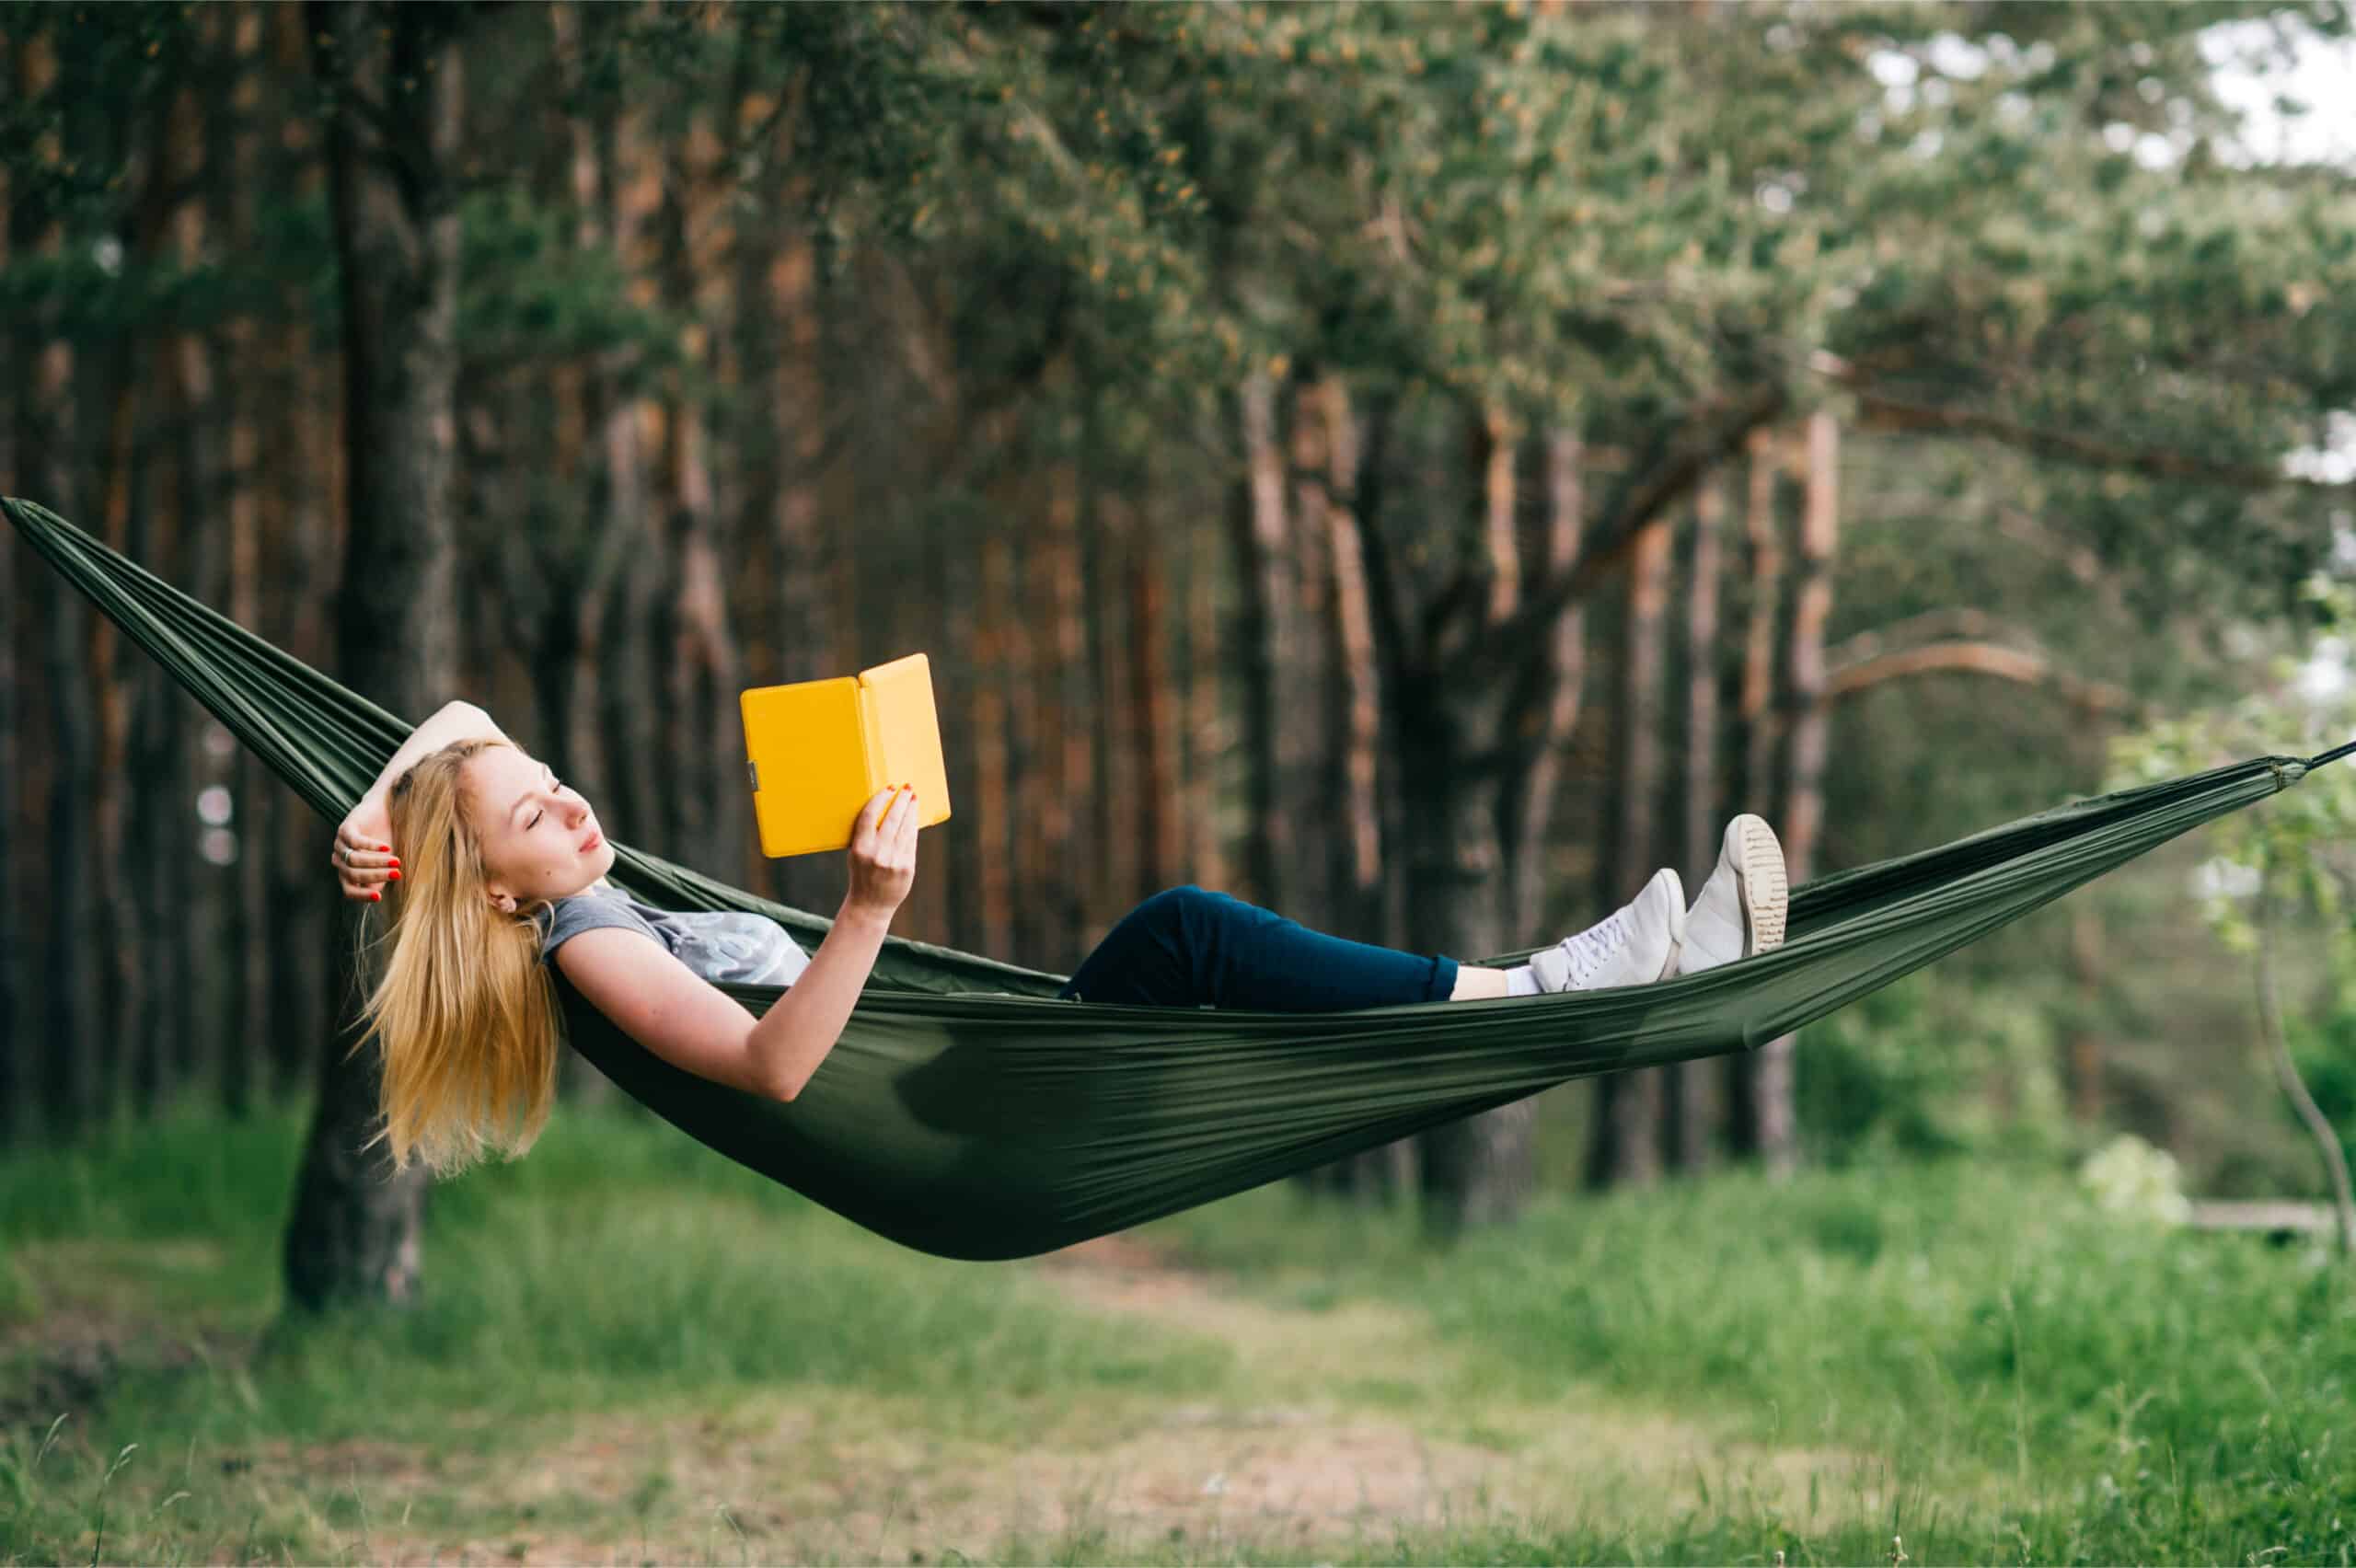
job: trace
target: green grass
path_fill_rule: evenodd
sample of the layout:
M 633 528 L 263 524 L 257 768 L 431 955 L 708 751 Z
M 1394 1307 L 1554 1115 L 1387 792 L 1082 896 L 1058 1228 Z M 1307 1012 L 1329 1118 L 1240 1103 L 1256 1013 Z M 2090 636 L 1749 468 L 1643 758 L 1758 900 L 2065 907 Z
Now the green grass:
M 408 1435 L 437 1429 L 451 1401 L 495 1399 L 512 1415 L 578 1410 L 625 1398 L 764 1381 L 854 1385 L 876 1393 L 1030 1398 L 1074 1386 L 1186 1387 L 1223 1372 L 1223 1350 L 1209 1341 L 1145 1352 L 1114 1327 L 1064 1311 L 1033 1281 L 983 1265 L 957 1268 L 868 1237 L 816 1206 L 643 1119 L 573 1114 L 560 1119 L 526 1159 L 482 1168 L 428 1194 L 424 1302 L 416 1310 L 348 1309 L 314 1322 L 288 1318 L 268 1343 L 274 1422 L 302 1436 Z M 55 1238 L 211 1239 L 225 1265 L 180 1279 L 142 1269 L 136 1284 L 155 1312 L 217 1313 L 253 1331 L 278 1320 L 282 1296 L 275 1261 L 284 1209 L 295 1178 L 301 1128 L 283 1116 L 245 1128 L 182 1118 L 91 1149 L 0 1164 L 1 1246 Z
M 119 1134 L 90 1147 L 0 1161 L 0 1332 L 46 1319 L 127 1327 L 147 1352 L 110 1367 L 104 1403 L 49 1435 L 58 1381 L 29 1350 L 0 1358 L 0 1562 L 85 1554 L 111 1466 L 127 1443 L 144 1449 L 124 1470 L 151 1480 L 169 1462 L 187 1533 L 124 1554 L 160 1559 L 243 1551 L 217 1477 L 255 1450 L 362 1438 L 483 1455 L 598 1412 L 723 1412 L 748 1389 L 784 1384 L 846 1389 L 918 1409 L 934 1430 L 1013 1441 L 1044 1404 L 1085 1389 L 1167 1394 L 1222 1380 L 1230 1357 L 1214 1340 L 1165 1335 L 1144 1341 L 1115 1323 L 1068 1309 L 1034 1278 L 986 1265 L 953 1267 L 881 1241 L 645 1120 L 571 1112 L 524 1161 L 482 1168 L 429 1195 L 423 1302 L 415 1310 L 347 1309 L 313 1320 L 280 1318 L 279 1237 L 305 1130 L 292 1115 L 239 1124 L 190 1117 Z M 319 1541 L 292 1526 L 280 1542 L 301 1561 Z M 254 1550 L 277 1557 L 265 1528 Z
M 1376 1293 L 1422 1307 L 1439 1334 L 1474 1352 L 1474 1394 L 1570 1399 L 1589 1386 L 1739 1419 L 1759 1440 L 1898 1455 L 1906 1471 L 2003 1505 L 1971 1508 L 1957 1528 L 1995 1532 L 1946 1547 L 1962 1560 L 2242 1562 L 2356 1562 L 2356 1274 L 2314 1247 L 2280 1248 L 2248 1236 L 2170 1230 L 2100 1214 L 2061 1177 L 1953 1163 L 1808 1174 L 1788 1183 L 1737 1172 L 1600 1201 L 1550 1197 L 1513 1228 L 1474 1234 L 1443 1253 L 1424 1246 L 1406 1216 L 1341 1211 L 1275 1187 L 1161 1224 L 1152 1234 L 1279 1300 Z M 1920 1520 L 1908 1551 L 1919 1558 L 1935 1543 Z M 1625 1541 L 1609 1555 L 1659 1556 Z
M 1183 1404 L 1246 1410 L 1270 1397 L 1269 1375 L 1209 1327 L 1086 1312 L 1029 1268 L 940 1262 L 877 1239 L 643 1119 L 568 1109 L 529 1158 L 436 1188 L 429 1201 L 424 1302 L 412 1311 L 351 1310 L 279 1332 L 278 1243 L 305 1129 L 294 1115 L 239 1124 L 188 1116 L 0 1169 L 0 1561 L 370 1561 L 398 1496 L 407 1536 L 497 1542 L 561 1529 L 639 1562 L 633 1542 L 700 1528 L 702 1559 L 764 1562 L 783 1539 L 692 1493 L 733 1451 L 773 1439 L 782 1408 L 825 1436 L 788 1444 L 816 1512 L 857 1493 L 881 1445 L 933 1476 L 976 1475 L 1040 1444 L 1085 1452 Z M 1341 1536 L 1129 1536 L 1080 1520 L 1051 1537 L 1013 1528 L 988 1552 L 1011 1561 L 1336 1562 L 1883 1562 L 1897 1533 L 1913 1562 L 2356 1563 L 2356 1278 L 2308 1249 L 2154 1228 L 2098 1215 L 2062 1179 L 1963 1163 L 1809 1174 L 1782 1184 L 1740 1172 L 1603 1200 L 1548 1197 L 1519 1224 L 1433 1251 L 1403 1215 L 1354 1211 L 1274 1186 L 1144 1231 L 1293 1322 L 1322 1323 L 1368 1302 L 1403 1317 L 1437 1368 L 1375 1360 L 1319 1386 L 1339 1420 L 1392 1422 L 1516 1464 L 1546 1437 L 1548 1411 L 1663 1412 L 1806 1464 L 1803 1493 L 1705 1460 L 1678 1496 L 1613 1497 L 1567 1481 L 1551 1516 L 1359 1528 Z M 481 1494 L 496 1466 L 611 1433 L 620 1469 L 525 1501 Z M 78 1388 L 68 1347 L 86 1328 L 125 1348 Z M 797 1556 L 860 1562 L 857 1539 L 809 1548 Z M 695 1444 L 677 1472 L 661 1444 Z

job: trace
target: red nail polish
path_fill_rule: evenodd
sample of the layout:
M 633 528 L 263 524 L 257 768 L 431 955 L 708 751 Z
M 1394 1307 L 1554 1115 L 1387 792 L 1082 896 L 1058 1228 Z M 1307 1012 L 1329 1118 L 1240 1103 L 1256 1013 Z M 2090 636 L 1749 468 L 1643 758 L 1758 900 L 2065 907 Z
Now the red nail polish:
M 372 893 L 371 897 L 373 901 L 381 902 L 382 895 L 380 892 L 378 893 Z
M 401 871 L 398 869 L 394 869 L 390 873 L 389 880 L 400 880 L 401 876 Z

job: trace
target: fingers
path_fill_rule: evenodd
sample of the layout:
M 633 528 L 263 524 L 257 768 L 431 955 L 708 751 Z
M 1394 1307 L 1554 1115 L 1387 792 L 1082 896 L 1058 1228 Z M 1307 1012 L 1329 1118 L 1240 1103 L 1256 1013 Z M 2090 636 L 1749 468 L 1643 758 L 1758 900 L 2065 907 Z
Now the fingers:
M 359 834 L 348 825 L 339 826 L 331 858 L 347 898 L 380 903 L 384 885 L 401 880 L 400 862 L 388 845 Z
M 888 789 L 876 792 L 862 809 L 855 823 L 849 849 L 854 856 L 871 851 L 888 827 L 890 808 L 896 802 L 896 790 Z
M 870 824 L 867 814 L 862 815 L 861 840 L 854 846 L 878 863 L 897 867 L 906 865 L 918 826 L 919 802 L 913 785 L 895 785 L 871 801 L 868 810 L 872 813 L 879 802 L 884 803 L 881 817 Z
M 399 859 L 387 844 L 358 834 L 348 826 L 339 828 L 337 836 L 337 863 L 355 868 L 398 866 Z

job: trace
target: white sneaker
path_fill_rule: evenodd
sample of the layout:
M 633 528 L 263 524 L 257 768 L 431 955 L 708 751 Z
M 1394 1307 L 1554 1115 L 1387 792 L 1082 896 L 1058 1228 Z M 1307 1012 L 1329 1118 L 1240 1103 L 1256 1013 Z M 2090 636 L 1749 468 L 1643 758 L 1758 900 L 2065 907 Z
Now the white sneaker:
M 1785 938 L 1788 901 L 1786 870 L 1779 842 L 1770 824 L 1760 816 L 1747 813 L 1735 816 L 1725 830 L 1719 860 L 1687 916 L 1678 974 L 1690 974 L 1780 947 Z
M 1686 918 L 1681 881 L 1672 868 L 1658 870 L 1634 900 L 1601 922 L 1532 956 L 1529 962 L 1541 991 L 1590 990 L 1646 984 L 1668 977 L 1676 963 L 1685 931 Z

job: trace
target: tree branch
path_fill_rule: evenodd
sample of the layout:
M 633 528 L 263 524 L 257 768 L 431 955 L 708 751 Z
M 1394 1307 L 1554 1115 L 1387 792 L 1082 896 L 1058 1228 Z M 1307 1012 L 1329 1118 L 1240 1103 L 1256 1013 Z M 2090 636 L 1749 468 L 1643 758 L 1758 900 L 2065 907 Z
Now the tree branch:
M 1523 654 L 1543 638 L 1567 605 L 1588 594 L 1623 564 L 1646 529 L 1663 525 L 1663 513 L 1686 494 L 1712 467 L 1738 449 L 1752 431 L 1773 421 L 1787 406 L 1785 388 L 1773 384 L 1704 409 L 1657 440 L 1649 455 L 1622 474 L 1594 533 L 1601 544 L 1582 553 L 1568 569 L 1551 578 L 1528 582 L 1521 607 L 1504 620 L 1489 624 L 1466 651 L 1464 677 L 1476 679 Z
M 2038 640 L 2022 628 L 2001 621 L 1981 610 L 1969 607 L 1955 607 L 1926 612 L 1854 635 L 1826 650 L 1827 670 L 1837 671 L 1892 651 L 1939 640 L 1971 639 L 2006 642 L 2033 651 L 2039 649 Z
M 2027 684 L 2050 686 L 2077 706 L 2095 711 L 2131 711 L 2140 706 L 2131 694 L 2104 683 L 2084 679 L 2056 668 L 2046 655 L 1989 641 L 1954 640 L 1934 642 L 1858 659 L 1842 668 L 1829 668 L 1823 691 L 1826 702 L 1845 698 L 1887 681 L 1930 673 L 1972 673 Z
M 2223 463 L 2178 452 L 2123 445 L 2073 432 L 2039 429 L 1987 410 L 1916 403 L 1875 386 L 1866 375 L 1833 355 L 1813 355 L 1810 364 L 1855 396 L 1865 429 L 1880 432 L 1928 433 L 1985 437 L 2037 455 L 2159 478 L 2214 483 L 2256 490 L 2295 486 L 2339 492 L 2356 487 L 2356 481 L 2306 479 L 2272 466 Z
M 2272 965 L 2270 867 L 2261 870 L 2255 911 L 2256 944 L 2254 967 L 2260 1024 L 2280 1083 L 2302 1124 L 2316 1144 L 2332 1189 L 2342 1258 L 2356 1252 L 2356 1193 L 2352 1193 L 2349 1168 L 2336 1131 L 2308 1092 L 2291 1053 L 2281 1023 L 2279 994 Z

